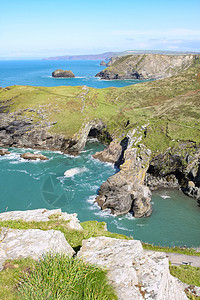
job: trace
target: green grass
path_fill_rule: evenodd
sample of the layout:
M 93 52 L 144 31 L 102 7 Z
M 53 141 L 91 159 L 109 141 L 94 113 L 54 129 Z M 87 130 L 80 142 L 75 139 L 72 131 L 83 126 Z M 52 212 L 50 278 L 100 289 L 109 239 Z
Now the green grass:
M 200 143 L 200 137 L 199 133 L 200 127 L 200 108 L 199 104 L 200 92 L 200 81 L 196 74 L 200 73 L 200 63 L 196 65 L 178 75 L 160 80 L 142 83 L 122 88 L 113 88 L 99 89 L 89 88 L 89 92 L 85 97 L 85 110 L 81 113 L 83 102 L 81 96 L 83 92 L 82 87 L 45 87 L 13 86 L 8 88 L 0 89 L 0 97 L 2 102 L 8 101 L 8 110 L 12 112 L 21 110 L 22 116 L 18 115 L 17 118 L 32 117 L 35 122 L 44 122 L 37 113 L 39 105 L 44 112 L 47 122 L 58 122 L 48 130 L 52 133 L 63 134 L 66 138 L 70 138 L 75 134 L 90 120 L 100 119 L 105 123 L 110 134 L 116 138 L 119 139 L 130 130 L 141 125 L 148 124 L 147 133 L 146 137 L 142 136 L 142 142 L 151 149 L 153 153 L 162 152 L 170 146 L 176 146 L 178 140 L 183 141 L 193 140 L 196 144 Z M 36 109 L 36 112 L 23 111 L 29 108 Z M 130 123 L 129 126 L 125 127 L 128 119 Z
M 199 267 L 185 266 L 184 265 L 178 266 L 174 266 L 170 265 L 170 271 L 171 275 L 175 276 L 183 282 L 191 285 L 200 286 L 200 269 Z
M 83 260 L 75 258 L 70 258 L 61 254 L 48 254 L 39 261 L 25 260 L 7 261 L 4 269 L 0 274 L 1 281 L 0 282 L 0 299 L 6 299 L 13 300 L 17 299 L 34 300 L 52 299 L 69 300 L 111 300 L 117 299 L 116 295 L 112 287 L 108 283 L 106 273 L 106 271 L 98 267 L 87 264 Z
M 149 244 L 143 243 L 143 248 L 147 250 L 151 250 L 161 252 L 168 252 L 184 254 L 189 255 L 200 256 L 200 252 L 199 252 L 193 248 L 182 248 L 175 246 L 177 247 L 163 247 Z

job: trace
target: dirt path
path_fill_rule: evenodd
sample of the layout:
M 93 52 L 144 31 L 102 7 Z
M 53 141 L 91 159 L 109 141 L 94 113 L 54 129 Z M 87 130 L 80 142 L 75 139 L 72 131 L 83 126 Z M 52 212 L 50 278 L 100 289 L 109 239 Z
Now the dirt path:
M 82 88 L 83 92 L 81 93 L 80 98 L 83 102 L 83 106 L 81 110 L 81 113 L 83 113 L 85 106 L 85 100 L 86 96 L 89 92 L 89 88 L 87 86 L 83 86 Z
M 188 255 L 177 253 L 165 252 L 167 256 L 171 262 L 172 265 L 180 266 L 181 265 L 190 265 L 194 267 L 200 267 L 200 256 L 196 256 Z M 146 252 L 153 252 L 155 251 L 149 250 L 143 250 Z

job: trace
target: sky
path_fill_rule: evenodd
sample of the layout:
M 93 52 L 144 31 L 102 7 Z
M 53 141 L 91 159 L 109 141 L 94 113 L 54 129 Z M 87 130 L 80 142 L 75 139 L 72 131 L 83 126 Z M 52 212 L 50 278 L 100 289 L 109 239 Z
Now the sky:
M 11 0 L 4 1 L 0 0 L 0 59 L 27 58 L 41 58 L 51 56 L 85 54 L 96 54 L 111 51 L 140 50 L 158 50 L 189 51 L 200 52 L 200 0 L 181 1 L 177 0 L 169 0 L 165 1 L 159 0 L 137 0 L 102 0 L 98 1 L 92 0 Z

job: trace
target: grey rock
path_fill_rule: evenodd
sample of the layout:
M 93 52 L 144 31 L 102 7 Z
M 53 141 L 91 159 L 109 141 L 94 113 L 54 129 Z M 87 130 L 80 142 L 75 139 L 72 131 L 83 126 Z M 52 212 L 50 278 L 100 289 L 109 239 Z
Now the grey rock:
M 102 237 L 95 238 L 91 238 L 83 241 L 81 250 L 78 253 L 78 257 L 83 258 L 86 262 L 100 266 L 108 270 L 108 278 L 110 282 L 114 287 L 117 293 L 119 300 L 145 299 L 164 300 L 186 300 L 187 298 L 185 294 L 183 284 L 169 274 L 169 263 L 165 254 L 160 252 L 148 254 L 144 252 L 140 241 L 134 240 L 120 240 L 112 238 Z
M 128 212 L 132 212 L 134 216 L 138 218 L 150 215 L 152 211 L 151 198 L 151 193 L 148 187 L 144 185 L 145 175 L 149 165 L 150 154 L 151 152 L 143 146 L 141 144 L 140 148 L 132 148 L 128 146 L 124 153 L 124 163 L 120 167 L 120 171 L 114 175 L 110 177 L 107 181 L 102 184 L 99 190 L 99 195 L 95 200 L 102 209 L 111 209 L 112 214 L 119 215 L 124 214 Z
M 0 269 L 4 268 L 3 267 L 3 263 L 8 259 L 21 259 L 25 258 L 30 257 L 34 259 L 38 259 L 44 254 L 48 252 L 55 253 L 63 253 L 67 255 L 71 256 L 75 253 L 71 246 L 67 242 L 64 236 L 64 234 L 57 230 L 52 230 L 44 231 L 37 229 L 18 230 L 16 229 L 8 229 L 3 239 L 0 244 Z
M 79 230 L 83 230 L 82 226 L 81 226 L 76 213 L 72 214 L 69 214 L 65 212 L 61 212 L 61 209 L 48 210 L 46 209 L 36 209 L 36 210 L 16 211 L 12 211 L 8 212 L 0 213 L 0 220 L 2 221 L 17 220 L 22 220 L 28 222 L 34 221 L 37 222 L 48 222 L 53 215 L 57 220 L 61 219 L 67 221 L 68 221 L 67 227 L 70 229 Z

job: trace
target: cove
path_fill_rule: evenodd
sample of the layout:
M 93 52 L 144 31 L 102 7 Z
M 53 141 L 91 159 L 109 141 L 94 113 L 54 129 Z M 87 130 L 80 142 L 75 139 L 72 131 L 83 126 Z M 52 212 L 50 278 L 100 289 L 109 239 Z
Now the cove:
M 109 211 L 101 211 L 94 201 L 96 195 L 99 187 L 109 176 L 115 174 L 116 170 L 111 164 L 103 163 L 92 158 L 92 154 L 103 149 L 105 147 L 96 140 L 92 139 L 87 142 L 86 146 L 79 156 L 74 157 L 57 152 L 47 151 L 39 151 L 50 159 L 47 161 L 27 161 L 20 158 L 20 154 L 29 151 L 34 151 L 30 149 L 22 149 L 10 148 L 11 154 L 7 156 L 0 156 L 0 212 L 16 210 L 24 210 L 42 208 L 51 209 L 56 208 L 60 208 L 64 211 L 71 213 L 76 212 L 80 221 L 94 220 L 107 222 L 107 226 L 110 231 L 124 234 L 148 243 L 165 246 L 185 245 L 189 247 L 200 247 L 200 209 L 195 200 L 186 196 L 181 192 L 177 190 L 161 190 L 153 193 L 152 201 L 153 203 L 153 214 L 148 218 L 136 219 L 129 215 L 115 217 L 109 214 Z M 65 177 L 64 172 L 71 169 L 77 169 L 72 176 Z

